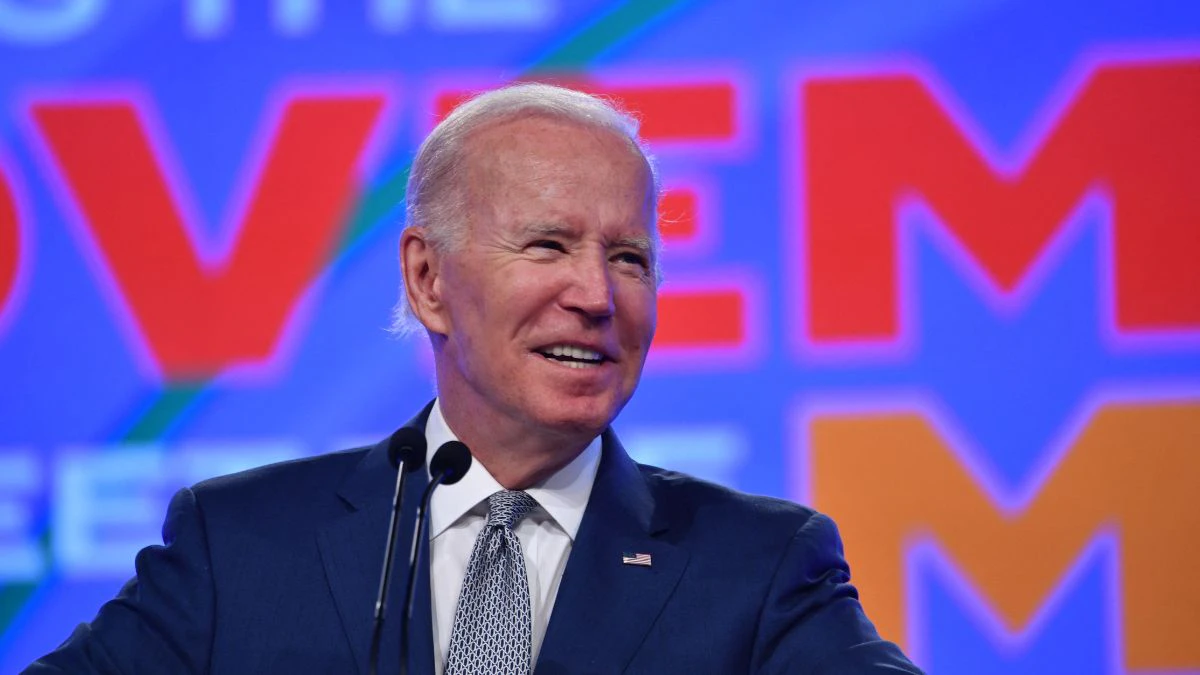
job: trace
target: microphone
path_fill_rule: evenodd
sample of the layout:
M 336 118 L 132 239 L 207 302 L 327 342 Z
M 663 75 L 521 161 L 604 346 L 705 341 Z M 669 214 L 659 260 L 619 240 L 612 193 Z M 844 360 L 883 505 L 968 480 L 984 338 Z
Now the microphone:
M 429 463 L 430 481 L 423 494 L 416 518 L 412 549 L 410 555 L 408 581 L 405 598 L 401 629 L 402 647 L 400 665 L 400 674 L 405 675 L 407 671 L 408 643 L 408 627 L 412 618 L 414 590 L 421 545 L 426 538 L 426 515 L 433 491 L 439 485 L 451 485 L 462 479 L 472 463 L 472 457 L 466 445 L 459 441 L 448 441 L 438 448 Z
M 405 478 L 408 473 L 423 467 L 427 443 L 423 432 L 412 427 L 402 427 L 392 434 L 388 441 L 387 453 L 390 463 L 397 471 L 397 476 L 384 559 L 374 615 L 374 623 L 370 651 L 369 671 L 371 675 L 376 674 L 388 593 L 393 569 L 393 563 Z

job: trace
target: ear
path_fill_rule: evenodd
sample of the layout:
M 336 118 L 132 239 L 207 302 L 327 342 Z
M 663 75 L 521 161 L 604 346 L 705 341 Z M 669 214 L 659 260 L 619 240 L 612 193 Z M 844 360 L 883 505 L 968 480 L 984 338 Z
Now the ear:
M 436 334 L 447 335 L 449 331 L 449 318 L 442 298 L 441 257 L 438 252 L 427 239 L 423 227 L 409 226 L 404 231 L 400 240 L 399 255 L 402 275 L 408 302 L 418 320 L 430 331 Z

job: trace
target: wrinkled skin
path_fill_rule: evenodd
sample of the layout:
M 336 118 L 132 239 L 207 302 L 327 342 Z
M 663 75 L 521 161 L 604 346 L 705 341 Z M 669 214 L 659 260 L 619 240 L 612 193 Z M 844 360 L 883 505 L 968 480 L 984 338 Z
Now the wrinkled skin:
M 628 140 L 610 132 L 543 117 L 525 117 L 477 129 L 469 139 L 466 179 L 468 225 L 465 243 L 443 253 L 426 244 L 417 228 L 410 228 L 401 243 L 406 282 L 415 312 L 433 336 L 439 395 L 447 422 L 504 485 L 503 473 L 516 485 L 534 480 L 567 463 L 618 414 L 636 389 L 655 328 L 657 291 L 651 242 L 655 200 L 648 166 Z M 568 365 L 569 358 L 547 358 L 546 353 L 556 345 L 580 348 L 603 355 L 598 363 Z

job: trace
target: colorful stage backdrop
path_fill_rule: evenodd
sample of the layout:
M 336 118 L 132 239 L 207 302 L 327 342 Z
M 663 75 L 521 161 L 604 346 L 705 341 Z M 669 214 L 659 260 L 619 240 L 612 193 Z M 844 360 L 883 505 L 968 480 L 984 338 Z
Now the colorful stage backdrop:
M 637 112 L 663 168 L 665 261 L 658 336 L 642 387 L 616 426 L 639 459 L 814 505 L 839 521 L 863 600 L 884 635 L 901 643 L 931 674 L 1200 672 L 1200 103 L 1200 4 L 1179 2 L 1001 0 L 778 2 L 535 0 L 0 1 L 0 672 L 10 673 L 56 644 L 131 575 L 134 551 L 156 540 L 167 498 L 179 486 L 244 467 L 376 441 L 411 416 L 432 394 L 427 348 L 385 334 L 398 277 L 395 258 L 407 168 L 419 138 L 467 92 L 518 78 L 550 78 L 615 97 Z

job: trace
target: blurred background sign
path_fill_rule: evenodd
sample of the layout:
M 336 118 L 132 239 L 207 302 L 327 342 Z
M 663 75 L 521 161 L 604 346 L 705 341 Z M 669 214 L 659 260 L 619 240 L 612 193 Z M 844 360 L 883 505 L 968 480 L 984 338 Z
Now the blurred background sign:
M 1200 6 L 1189 0 L 1150 3 L 993 0 L 798 2 L 535 0 L 190 1 L 0 0 L 0 672 L 13 672 L 63 639 L 130 576 L 136 550 L 156 541 L 167 499 L 178 487 L 250 466 L 374 442 L 410 417 L 434 391 L 423 340 L 394 341 L 385 332 L 399 279 L 395 257 L 408 165 L 422 135 L 469 93 L 523 77 L 560 82 L 615 98 L 638 114 L 664 176 L 661 226 L 666 247 L 658 334 L 642 387 L 616 425 L 635 457 L 748 490 L 810 503 L 839 522 L 863 601 L 880 629 L 932 673 L 1200 673 L 1200 512 L 1192 492 L 1200 482 Z

